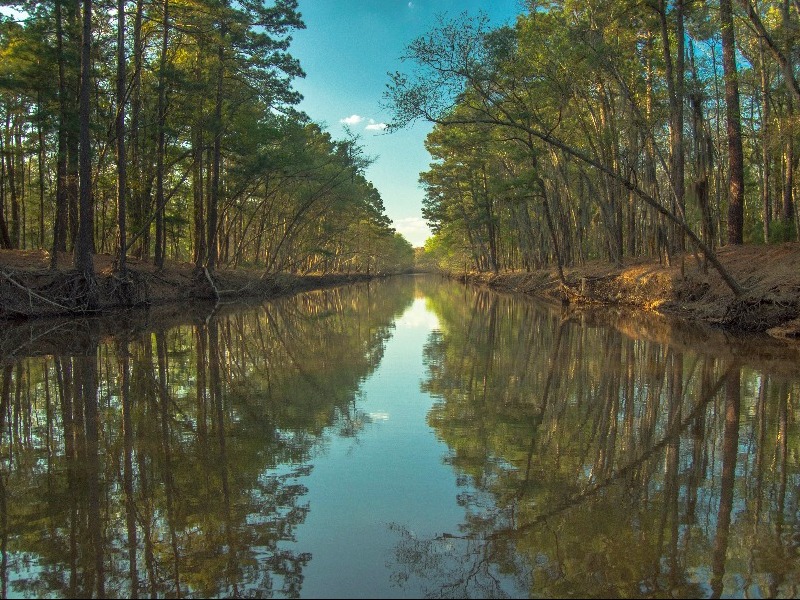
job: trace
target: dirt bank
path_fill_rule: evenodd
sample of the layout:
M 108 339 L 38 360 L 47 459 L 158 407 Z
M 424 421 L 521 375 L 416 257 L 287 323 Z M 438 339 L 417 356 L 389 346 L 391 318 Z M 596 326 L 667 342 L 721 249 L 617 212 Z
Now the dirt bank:
M 59 264 L 64 267 L 54 270 L 49 269 L 49 253 L 38 250 L 0 250 L 0 319 L 20 319 L 69 314 L 94 314 L 121 307 L 139 307 L 217 298 L 274 297 L 309 290 L 361 281 L 370 278 L 362 274 L 343 275 L 299 276 L 284 274 L 264 276 L 262 271 L 246 268 L 216 270 L 212 279 L 206 272 L 196 270 L 193 264 L 168 261 L 163 269 L 157 269 L 147 262 L 129 259 L 128 277 L 122 278 L 113 271 L 113 257 L 106 255 L 95 255 L 96 282 L 88 282 L 78 273 L 71 269 L 72 255 L 66 254 L 59 257 Z
M 732 331 L 753 332 L 766 332 L 777 338 L 800 340 L 800 243 L 786 243 L 766 246 L 728 246 L 719 250 L 718 255 L 721 263 L 747 291 L 737 299 L 712 266 L 705 270 L 699 260 L 691 254 L 679 257 L 669 266 L 656 262 L 636 261 L 617 267 L 599 262 L 565 270 L 566 286 L 562 286 L 554 270 L 531 273 L 469 274 L 459 275 L 458 279 L 502 290 L 525 293 L 560 301 L 566 299 L 572 304 L 605 304 L 629 306 L 707 323 Z

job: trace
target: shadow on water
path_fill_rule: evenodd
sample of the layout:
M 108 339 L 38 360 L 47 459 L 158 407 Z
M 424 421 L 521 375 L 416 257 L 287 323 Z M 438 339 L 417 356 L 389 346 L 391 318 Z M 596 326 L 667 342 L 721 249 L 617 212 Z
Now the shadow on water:
M 399 526 L 393 566 L 397 582 L 419 581 L 430 597 L 797 597 L 800 572 L 796 549 L 800 543 L 798 439 L 800 376 L 797 350 L 764 338 L 732 338 L 722 333 L 664 319 L 605 310 L 577 312 L 474 288 L 423 284 L 422 290 L 442 329 L 432 333 L 425 349 L 427 375 L 422 387 L 436 399 L 427 421 L 451 450 L 447 459 L 459 481 L 464 517 L 459 529 L 423 539 Z

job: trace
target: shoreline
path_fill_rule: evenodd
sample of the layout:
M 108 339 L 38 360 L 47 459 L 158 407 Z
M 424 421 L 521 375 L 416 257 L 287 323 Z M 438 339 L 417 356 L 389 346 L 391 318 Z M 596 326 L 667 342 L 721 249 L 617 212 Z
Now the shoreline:
M 762 246 L 726 246 L 718 251 L 718 259 L 748 291 L 736 298 L 715 270 L 703 268 L 701 261 L 691 253 L 674 258 L 670 266 L 647 260 L 635 260 L 618 267 L 598 260 L 565 269 L 565 285 L 559 281 L 555 267 L 528 272 L 477 273 L 443 273 L 452 279 L 505 292 L 520 293 L 553 302 L 567 302 L 571 307 L 598 306 L 632 308 L 708 325 L 733 333 L 765 333 L 777 339 L 800 342 L 800 242 Z M 320 275 L 268 274 L 248 266 L 216 270 L 211 281 L 206 271 L 197 271 L 192 263 L 167 262 L 160 271 L 146 261 L 129 258 L 128 280 L 122 280 L 113 270 L 113 256 L 95 254 L 97 305 L 87 310 L 81 275 L 71 269 L 71 254 L 59 255 L 60 269 L 49 269 L 49 253 L 41 250 L 0 250 L 0 321 L 17 321 L 42 317 L 103 315 L 116 310 L 200 301 L 274 298 L 296 293 L 370 280 L 386 275 L 361 273 Z
M 192 263 L 167 262 L 164 269 L 157 269 L 147 262 L 130 258 L 125 280 L 113 271 L 113 256 L 95 255 L 96 282 L 93 288 L 94 300 L 90 308 L 85 277 L 71 268 L 71 255 L 65 254 L 59 261 L 64 267 L 53 270 L 49 268 L 49 254 L 44 251 L 17 251 L 1 250 L 0 255 L 0 321 L 10 322 L 49 317 L 69 317 L 102 316 L 124 309 L 146 309 L 150 307 L 174 304 L 243 299 L 270 299 L 302 292 L 371 280 L 385 275 L 360 273 L 313 275 L 298 275 L 286 273 L 267 275 L 254 268 L 221 269 L 214 272 L 212 279 L 205 270 L 197 271 Z
M 591 306 L 626 307 L 705 324 L 733 333 L 765 333 L 775 338 L 790 341 L 800 341 L 800 243 L 788 243 L 771 246 L 742 246 L 721 248 L 718 254 L 720 261 L 745 288 L 747 292 L 736 298 L 712 268 L 704 269 L 700 261 L 690 254 L 677 257 L 670 266 L 651 261 L 637 260 L 619 267 L 604 262 L 591 262 L 578 267 L 565 268 L 565 285 L 560 282 L 555 268 L 526 272 L 479 273 L 475 272 L 445 274 L 456 280 L 500 291 L 520 293 L 550 301 L 567 303 L 575 307 Z

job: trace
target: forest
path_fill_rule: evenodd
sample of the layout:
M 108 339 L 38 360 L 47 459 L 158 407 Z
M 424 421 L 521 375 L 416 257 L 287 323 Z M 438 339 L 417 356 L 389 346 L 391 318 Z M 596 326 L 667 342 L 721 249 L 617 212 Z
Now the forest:
M 96 254 L 113 255 L 114 273 L 124 279 L 131 257 L 163 269 L 166 260 L 190 262 L 201 277 L 210 280 L 217 268 L 253 267 L 264 273 L 389 272 L 411 268 L 413 247 L 393 229 L 378 191 L 365 177 L 365 170 L 374 159 L 366 155 L 355 134 L 338 141 L 296 107 L 301 98 L 291 85 L 304 72 L 290 52 L 291 33 L 304 27 L 296 0 L 219 2 L 209 0 L 63 1 L 40 2 L 4 2 L 0 27 L 0 249 L 46 249 L 51 268 L 70 269 L 91 293 Z
M 435 233 L 417 253 L 392 226 L 379 192 L 365 175 L 372 161 L 355 134 L 337 139 L 297 108 L 301 98 L 292 84 L 304 71 L 291 52 L 291 34 L 304 27 L 297 0 L 218 2 L 209 0 L 53 1 L 4 3 L 0 26 L 0 249 L 45 251 L 51 269 L 69 269 L 74 280 L 59 287 L 57 304 L 91 307 L 96 301 L 95 256 L 113 257 L 114 291 L 124 304 L 136 303 L 139 280 L 126 269 L 131 258 L 162 270 L 168 259 L 193 266 L 193 284 L 220 293 L 216 275 L 222 269 L 253 268 L 264 277 L 277 274 L 390 273 L 414 269 L 480 273 L 556 271 L 564 289 L 566 269 L 598 260 L 614 266 L 642 259 L 671 266 L 693 254 L 705 273 L 710 267 L 738 300 L 748 292 L 747 274 L 732 273 L 718 257 L 719 249 L 797 243 L 798 235 L 797 187 L 800 86 L 797 75 L 800 4 L 797 0 L 553 2 L 527 1 L 513 24 L 497 27 L 486 14 L 442 15 L 433 30 L 407 44 L 403 72 L 389 73 L 383 102 L 393 115 L 389 133 L 421 120 L 433 124 L 425 143 L 432 160 L 419 179 L 424 192 L 422 215 Z
M 407 46 L 407 70 L 393 74 L 385 99 L 394 109 L 396 128 L 422 119 L 435 124 L 425 143 L 434 160 L 420 178 L 425 190 L 423 213 L 435 233 L 425 246 L 424 264 L 452 271 L 531 271 L 545 267 L 562 268 L 596 259 L 619 265 L 626 259 L 647 258 L 669 265 L 677 256 L 690 251 L 718 271 L 736 296 L 744 288 L 715 257 L 719 247 L 744 244 L 771 244 L 797 241 L 798 102 L 800 95 L 797 75 L 800 4 L 795 0 L 644 1 L 566 2 L 530 2 L 513 26 L 492 27 L 487 16 L 442 20 L 437 28 Z

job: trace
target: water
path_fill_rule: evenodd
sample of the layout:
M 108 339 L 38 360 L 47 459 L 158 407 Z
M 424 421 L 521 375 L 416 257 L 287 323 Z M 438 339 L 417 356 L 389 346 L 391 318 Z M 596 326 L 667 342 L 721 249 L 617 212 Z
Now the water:
M 595 597 L 798 597 L 800 356 L 799 349 L 761 337 L 737 339 L 715 331 L 616 311 L 577 312 L 427 277 L 402 277 L 257 304 L 169 308 L 81 321 L 40 321 L 4 328 L 0 338 L 0 543 L 3 597 Z

